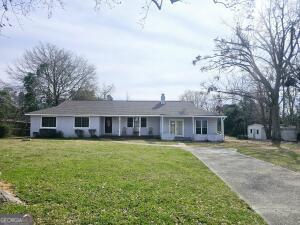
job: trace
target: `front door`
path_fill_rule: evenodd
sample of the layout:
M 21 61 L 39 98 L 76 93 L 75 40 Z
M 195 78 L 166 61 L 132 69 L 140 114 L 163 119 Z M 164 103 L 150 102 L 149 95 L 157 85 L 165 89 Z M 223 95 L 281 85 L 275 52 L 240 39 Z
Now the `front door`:
M 112 132 L 112 117 L 105 117 L 105 133 L 107 134 L 111 134 Z
M 169 132 L 174 135 L 179 137 L 183 137 L 183 131 L 184 133 L 183 129 L 184 127 L 183 122 L 184 124 L 183 120 L 179 119 L 175 120 L 170 120 L 169 128 Z

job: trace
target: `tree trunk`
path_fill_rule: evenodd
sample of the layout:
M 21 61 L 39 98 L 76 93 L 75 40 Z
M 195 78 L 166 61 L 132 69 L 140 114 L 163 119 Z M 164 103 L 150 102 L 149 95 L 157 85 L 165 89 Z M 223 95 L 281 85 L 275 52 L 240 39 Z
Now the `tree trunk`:
M 281 139 L 280 125 L 280 121 L 279 110 L 280 110 L 279 106 L 278 101 L 274 101 L 272 107 L 272 115 L 271 113 L 272 119 L 272 142 L 275 143 L 280 143 Z

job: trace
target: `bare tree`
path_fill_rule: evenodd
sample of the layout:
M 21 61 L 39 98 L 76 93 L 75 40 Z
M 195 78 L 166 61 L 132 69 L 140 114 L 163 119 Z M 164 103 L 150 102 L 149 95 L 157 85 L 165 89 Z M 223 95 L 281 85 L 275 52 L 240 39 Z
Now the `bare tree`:
M 65 0 L 0 0 L 0 33 L 3 28 L 13 26 L 15 22 L 20 23 L 21 17 L 27 17 L 31 12 L 43 9 L 47 9 L 48 17 L 51 17 L 54 9 L 58 7 L 63 8 Z M 120 0 L 93 0 L 95 3 L 95 10 L 101 6 L 105 5 L 111 7 L 111 6 L 120 4 L 123 2 Z M 148 10 L 148 6 L 151 4 L 155 5 L 161 11 L 164 0 L 146 0 L 145 10 Z M 172 4 L 181 0 L 169 0 Z
M 16 81 L 22 82 L 27 74 L 30 73 L 36 74 L 37 78 L 38 86 L 40 97 L 45 99 L 47 105 L 53 106 L 58 105 L 61 100 L 68 99 L 75 95 L 77 91 L 83 88 L 92 90 L 95 89 L 95 67 L 89 64 L 86 59 L 74 55 L 72 52 L 61 49 L 54 45 L 50 44 L 39 44 L 39 45 L 30 50 L 26 51 L 22 58 L 17 61 L 15 65 L 8 67 L 8 72 Z
M 179 100 L 182 101 L 188 101 L 193 102 L 196 107 L 199 108 L 203 109 L 208 110 L 208 95 L 205 93 L 201 91 L 197 91 L 187 90 L 181 95 L 180 94 Z
M 243 74 L 245 78 L 251 81 L 255 86 L 254 90 L 259 90 L 265 97 L 266 104 L 270 107 L 272 126 L 272 141 L 280 141 L 280 91 L 283 84 L 289 79 L 294 76 L 298 69 L 297 60 L 300 54 L 299 48 L 300 30 L 300 14 L 299 1 L 285 0 L 270 0 L 269 4 L 260 14 L 258 18 L 254 18 L 251 24 L 242 25 L 238 24 L 233 30 L 233 38 L 229 39 L 223 38 L 217 38 L 214 53 L 215 54 L 203 57 L 199 56 L 195 59 L 194 64 L 201 63 L 201 70 L 212 70 L 216 69 L 233 74 L 238 73 Z M 241 90 L 230 90 L 229 94 L 248 96 L 255 96 L 251 92 L 240 89 Z
M 102 83 L 102 87 L 98 89 L 98 99 L 101 100 L 113 100 L 112 95 L 112 94 L 115 90 L 115 86 L 112 84 L 108 84 L 108 85 L 104 83 L 103 85 Z

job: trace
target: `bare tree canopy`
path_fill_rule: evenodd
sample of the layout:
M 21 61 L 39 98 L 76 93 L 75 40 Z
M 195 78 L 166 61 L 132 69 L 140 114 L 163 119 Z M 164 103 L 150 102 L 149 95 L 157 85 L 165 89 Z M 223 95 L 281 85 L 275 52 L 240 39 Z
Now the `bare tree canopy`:
M 28 16 L 31 12 L 39 10 L 46 10 L 48 14 L 48 17 L 51 17 L 54 9 L 58 7 L 63 8 L 65 4 L 65 0 L 5 0 L 1 0 L 0 9 L 0 33 L 5 27 L 9 27 L 14 26 L 15 22 L 19 22 L 22 17 Z M 226 8 L 239 9 L 241 8 L 241 6 L 245 8 L 249 11 L 253 6 L 256 0 L 211 0 L 216 4 L 220 4 L 226 7 Z M 153 5 L 159 10 L 162 10 L 163 4 L 167 1 L 173 4 L 182 1 L 180 0 L 145 0 L 145 6 L 143 7 L 146 11 L 145 16 L 142 21 L 147 17 L 150 6 Z M 95 2 L 95 7 L 96 9 L 104 5 L 110 6 L 122 4 L 123 0 L 90 0 Z
M 199 56 L 195 59 L 194 64 L 200 63 L 202 70 L 216 70 L 230 73 L 234 77 L 236 74 L 246 80 L 252 85 L 249 91 L 236 87 L 226 92 L 230 94 L 250 97 L 255 99 L 263 97 L 265 103 L 270 108 L 271 114 L 273 140 L 280 140 L 280 118 L 279 114 L 280 94 L 282 87 L 286 85 L 293 86 L 297 85 L 297 78 L 299 75 L 299 66 L 300 48 L 299 44 L 300 36 L 300 10 L 299 1 L 295 0 L 270 0 L 268 5 L 261 11 L 257 17 L 253 19 L 251 24 L 244 24 L 238 23 L 233 29 L 233 34 L 232 38 L 216 38 L 215 44 L 214 54 L 206 56 Z
M 186 90 L 183 94 L 179 96 L 179 100 L 182 101 L 188 101 L 193 102 L 196 107 L 203 110 L 212 111 L 216 111 L 220 112 L 220 110 L 222 107 L 222 102 L 220 97 L 218 94 L 216 95 L 211 94 L 206 91 L 202 91 Z
M 19 21 L 21 17 L 26 17 L 32 12 L 38 10 L 47 9 L 48 17 L 51 17 L 54 9 L 58 7 L 64 7 L 65 0 L 7 0 L 1 0 L 0 9 L 0 32 L 4 27 L 9 27 L 14 25 L 14 21 Z M 121 4 L 123 2 L 120 0 L 93 0 L 95 3 L 95 8 L 98 8 L 103 5 L 107 5 L 109 6 Z M 165 0 L 146 0 L 145 4 L 148 5 L 152 4 L 156 6 L 160 11 Z M 172 4 L 181 0 L 169 0 Z
M 103 85 L 102 83 L 102 87 L 98 89 L 98 99 L 101 100 L 113 100 L 112 95 L 115 90 L 115 86 L 112 84 L 108 84 L 108 85 L 104 83 Z
M 39 44 L 39 45 L 30 50 L 26 51 L 22 58 L 17 61 L 14 66 L 9 67 L 8 70 L 9 74 L 16 80 L 23 83 L 24 78 L 30 73 L 36 75 L 39 93 L 45 100 L 49 106 L 54 105 L 58 105 L 61 100 L 72 98 L 72 95 L 75 95 L 78 90 L 87 89 L 91 91 L 95 89 L 95 67 L 89 64 L 86 59 L 77 56 L 70 52 L 51 44 Z

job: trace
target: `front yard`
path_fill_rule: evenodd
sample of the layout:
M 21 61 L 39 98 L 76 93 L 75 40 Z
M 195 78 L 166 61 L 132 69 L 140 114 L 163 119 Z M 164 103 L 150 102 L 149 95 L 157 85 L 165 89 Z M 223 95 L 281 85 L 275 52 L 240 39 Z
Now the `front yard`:
M 133 145 L 115 143 L 107 141 L 69 140 L 34 140 L 27 142 L 16 139 L 5 139 L 0 141 L 0 180 L 10 183 L 17 196 L 26 202 L 25 206 L 6 203 L 0 206 L 0 214 L 7 213 L 30 213 L 34 217 L 36 224 L 248 224 L 266 224 L 263 220 L 230 190 L 226 185 L 203 164 L 191 154 L 176 148 L 168 147 Z

